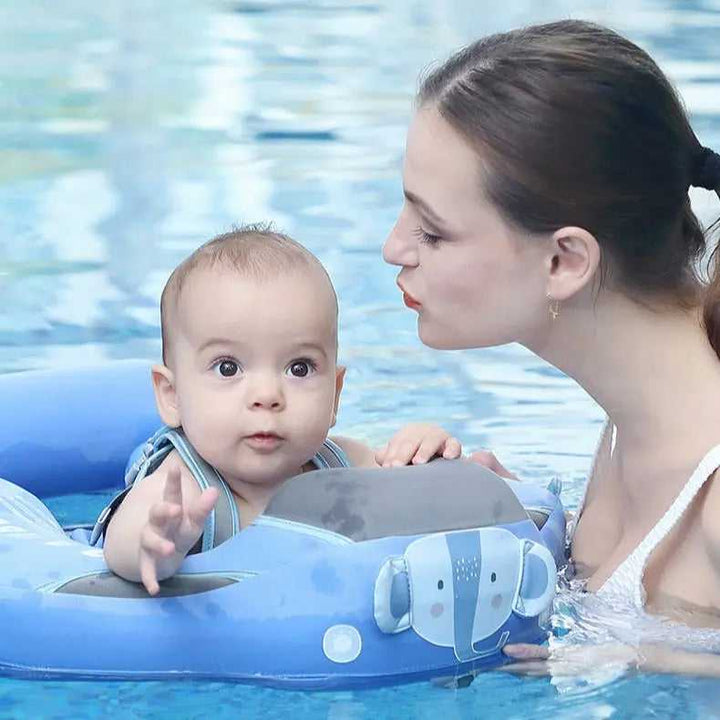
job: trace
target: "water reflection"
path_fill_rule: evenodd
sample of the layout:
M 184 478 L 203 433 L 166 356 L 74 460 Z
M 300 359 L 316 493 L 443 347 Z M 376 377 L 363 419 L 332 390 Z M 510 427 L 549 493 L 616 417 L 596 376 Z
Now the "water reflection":
M 347 314 L 342 329 L 351 346 L 366 342 L 366 324 L 377 319 L 377 300 L 390 308 L 396 301 L 387 269 L 380 266 L 376 254 L 398 206 L 401 148 L 418 70 L 470 38 L 521 23 L 574 14 L 613 23 L 652 50 L 675 77 L 704 128 L 709 143 L 718 137 L 718 50 L 711 31 L 718 23 L 718 3 L 590 2 L 510 3 L 500 6 L 463 0 L 403 3 L 183 2 L 171 14 L 144 0 L 100 7 L 77 1 L 81 22 L 68 24 L 49 12 L 4 8 L 4 86 L 11 110 L 4 124 L 13 171 L 6 170 L 0 194 L 4 215 L 1 299 L 6 310 L 0 323 L 0 369 L 58 364 L 58 346 L 72 363 L 71 347 L 78 347 L 78 360 L 93 345 L 95 355 L 120 356 L 156 352 L 156 295 L 172 265 L 200 241 L 240 220 L 271 219 L 312 246 L 334 273 Z M 393 325 L 408 331 L 411 318 L 391 315 Z M 51 265 L 56 274 L 51 281 L 43 269 Z
M 159 348 L 157 298 L 170 269 L 198 243 L 240 221 L 272 220 L 312 248 L 331 271 L 341 300 L 341 357 L 350 366 L 340 429 L 378 443 L 408 419 L 443 420 L 473 448 L 490 445 L 524 476 L 541 482 L 554 473 L 565 479 L 569 504 L 576 502 L 600 421 L 599 411 L 576 386 L 517 347 L 455 354 L 433 352 L 418 343 L 412 314 L 400 306 L 392 270 L 379 260 L 380 247 L 400 204 L 400 164 L 418 71 L 473 37 L 523 23 L 573 15 L 610 23 L 651 50 L 684 92 L 702 141 L 720 146 L 720 45 L 714 41 L 720 20 L 718 1 L 677 3 L 642 0 L 494 4 L 467 0 L 395 2 L 191 1 L 176 2 L 172 13 L 146 0 L 101 5 L 75 0 L 75 21 L 20 5 L 0 9 L 0 74 L 7 113 L 0 127 L 6 159 L 0 185 L 0 371 L 78 363 L 120 357 L 156 357 Z M 693 202 L 707 221 L 718 215 L 711 192 L 693 191 Z

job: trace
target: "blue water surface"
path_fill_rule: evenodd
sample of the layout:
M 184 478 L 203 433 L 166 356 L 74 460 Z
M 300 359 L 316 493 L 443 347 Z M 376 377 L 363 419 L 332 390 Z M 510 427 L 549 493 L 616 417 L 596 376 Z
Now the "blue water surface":
M 440 354 L 418 343 L 414 315 L 401 305 L 392 269 L 381 262 L 380 248 L 401 204 L 400 172 L 404 138 L 419 71 L 460 45 L 480 35 L 526 23 L 570 17 L 594 19 L 617 28 L 649 50 L 678 85 L 703 143 L 720 148 L 720 2 L 716 0 L 555 0 L 542 3 L 521 0 L 176 0 L 170 4 L 147 0 L 0 3 L 0 372 L 85 365 L 117 358 L 157 358 L 159 351 L 158 296 L 171 269 L 201 242 L 239 222 L 271 220 L 311 248 L 331 272 L 341 301 L 341 360 L 349 367 L 337 431 L 378 445 L 407 420 L 440 420 L 471 449 L 488 446 L 527 481 L 542 482 L 557 474 L 564 482 L 563 500 L 570 507 L 577 505 L 602 418 L 599 409 L 573 382 L 518 347 Z M 720 718 L 720 681 L 645 675 L 564 687 L 546 680 L 488 673 L 463 690 L 447 690 L 425 684 L 351 693 L 299 693 L 212 682 L 91 682 L 0 679 L 0 718 L 275 718 L 350 720 L 362 718 Z M 51 507 L 65 523 L 91 520 L 105 496 L 56 498 Z M 718 212 L 709 193 L 697 192 L 692 199 L 703 218 Z

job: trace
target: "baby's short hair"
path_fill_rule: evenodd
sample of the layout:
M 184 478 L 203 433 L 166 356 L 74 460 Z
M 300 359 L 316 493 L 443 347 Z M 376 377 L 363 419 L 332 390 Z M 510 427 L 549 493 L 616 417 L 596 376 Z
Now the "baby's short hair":
M 170 330 L 173 323 L 173 315 L 185 283 L 196 269 L 219 267 L 236 271 L 242 276 L 255 280 L 269 279 L 288 272 L 302 270 L 319 270 L 326 277 L 333 295 L 337 315 L 337 300 L 332 283 L 324 267 L 314 255 L 299 243 L 288 236 L 273 229 L 271 224 L 256 223 L 243 225 L 213 238 L 199 247 L 176 267 L 169 278 L 162 292 L 160 308 L 161 314 L 162 352 L 163 363 L 167 365 L 171 343 Z

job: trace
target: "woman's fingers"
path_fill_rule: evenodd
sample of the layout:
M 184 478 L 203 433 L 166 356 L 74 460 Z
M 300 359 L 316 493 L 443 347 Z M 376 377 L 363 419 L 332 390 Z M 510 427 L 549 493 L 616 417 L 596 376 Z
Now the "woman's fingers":
M 491 451 L 482 450 L 472 453 L 469 457 L 470 460 L 486 467 L 498 475 L 507 479 L 518 480 L 520 479 L 505 468 Z
M 498 670 L 512 674 L 539 677 L 552 674 L 548 661 L 536 660 L 525 661 L 507 664 L 499 667 Z
M 503 650 L 504 654 L 515 659 L 536 659 L 547 660 L 549 657 L 549 650 L 546 646 L 534 644 L 521 643 L 504 645 Z
M 551 675 L 555 677 L 577 676 L 593 672 L 599 668 L 616 668 L 620 673 L 638 667 L 640 660 L 637 648 L 617 642 L 594 645 L 557 645 L 551 652 L 547 646 L 523 644 L 514 644 L 505 646 L 502 651 L 517 662 L 503 666 L 502 670 L 510 673 L 529 675 Z
M 504 665 L 498 669 L 512 674 L 534 676 L 544 676 L 551 673 L 550 663 L 548 662 L 549 656 L 549 649 L 545 646 L 533 644 L 517 643 L 519 644 L 510 644 L 503 647 L 502 651 L 505 655 L 519 661 Z

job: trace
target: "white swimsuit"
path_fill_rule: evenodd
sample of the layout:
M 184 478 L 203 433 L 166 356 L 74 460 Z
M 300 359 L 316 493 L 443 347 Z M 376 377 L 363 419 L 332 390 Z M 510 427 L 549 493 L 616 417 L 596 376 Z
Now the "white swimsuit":
M 716 628 L 691 627 L 684 623 L 661 616 L 648 614 L 644 609 L 646 596 L 643 584 L 643 576 L 650 555 L 676 524 L 706 481 L 720 466 L 720 445 L 716 445 L 705 455 L 669 508 L 633 551 L 614 571 L 596 593 L 583 593 L 584 582 L 578 583 L 573 592 L 571 584 L 565 597 L 567 605 L 566 611 L 572 619 L 566 626 L 571 631 L 563 638 L 556 639 L 551 635 L 550 645 L 569 642 L 599 644 L 614 642 L 637 646 L 644 642 L 661 644 L 701 652 L 720 653 L 720 630 Z M 603 683 L 624 672 L 624 666 L 616 664 L 603 670 L 599 668 L 597 681 Z M 568 526 L 568 540 L 571 542 L 585 503 L 588 482 L 576 515 Z M 593 477 L 608 425 L 607 423 L 600 437 L 590 477 Z M 616 432 L 613 426 L 609 453 L 614 449 Z M 589 681 L 588 677 L 583 673 L 583 681 Z M 553 680 L 553 684 L 568 684 Z
M 644 607 L 646 598 L 643 583 L 644 571 L 651 554 L 676 524 L 704 484 L 720 466 L 720 445 L 716 445 L 704 456 L 687 482 L 669 508 L 634 550 L 630 554 L 613 572 L 595 594 L 601 598 L 622 601 L 640 610 Z M 569 539 L 571 542 L 584 506 L 587 492 L 588 482 L 576 514 L 569 529 Z M 607 431 L 607 422 L 601 436 L 593 463 L 593 475 L 602 442 Z M 614 449 L 616 434 L 616 429 L 613 425 L 611 440 L 611 456 Z

